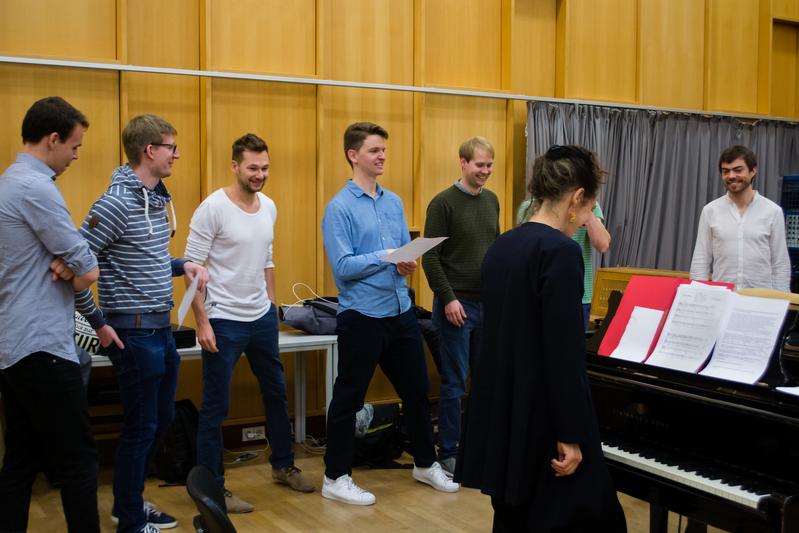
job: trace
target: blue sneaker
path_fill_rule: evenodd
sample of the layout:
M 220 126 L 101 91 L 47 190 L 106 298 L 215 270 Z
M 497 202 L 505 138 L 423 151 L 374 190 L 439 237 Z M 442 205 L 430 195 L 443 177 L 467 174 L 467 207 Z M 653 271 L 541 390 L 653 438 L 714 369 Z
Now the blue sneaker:
M 144 512 L 148 525 L 153 526 L 159 529 L 166 529 L 175 528 L 177 525 L 177 520 L 172 516 L 166 513 L 159 511 L 152 502 L 144 501 Z
M 155 528 L 156 532 L 162 529 L 166 529 L 175 528 L 177 525 L 177 520 L 172 516 L 158 510 L 153 503 L 146 501 L 144 503 L 144 512 L 147 525 Z M 117 525 L 120 519 L 112 514 L 111 518 L 113 523 Z M 149 533 L 153 530 L 148 530 L 146 526 L 143 533 Z

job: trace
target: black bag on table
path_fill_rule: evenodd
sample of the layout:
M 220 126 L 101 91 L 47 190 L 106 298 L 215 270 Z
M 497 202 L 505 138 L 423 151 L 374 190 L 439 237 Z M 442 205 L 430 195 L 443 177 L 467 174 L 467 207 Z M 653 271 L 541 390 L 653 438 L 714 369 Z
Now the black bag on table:
M 283 305 L 279 306 L 279 314 L 282 322 L 296 329 L 315 335 L 334 335 L 337 323 L 336 316 L 338 309 L 338 297 L 321 297 L 312 299 L 303 300 L 301 304 Z

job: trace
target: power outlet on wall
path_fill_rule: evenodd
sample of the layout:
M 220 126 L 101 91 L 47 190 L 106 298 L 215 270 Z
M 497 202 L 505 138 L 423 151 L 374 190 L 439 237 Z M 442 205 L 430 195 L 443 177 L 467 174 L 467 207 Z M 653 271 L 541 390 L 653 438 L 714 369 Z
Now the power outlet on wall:
M 248 427 L 242 428 L 242 442 L 265 440 L 265 426 L 261 425 L 262 426 L 258 426 Z

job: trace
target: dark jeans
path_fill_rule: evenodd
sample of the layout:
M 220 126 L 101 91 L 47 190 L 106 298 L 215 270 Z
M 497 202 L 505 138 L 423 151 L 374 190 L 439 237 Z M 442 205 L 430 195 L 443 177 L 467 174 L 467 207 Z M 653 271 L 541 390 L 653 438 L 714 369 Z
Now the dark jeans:
M 43 352 L 30 355 L 8 368 L 0 371 L 0 387 L 6 422 L 5 451 L 0 479 L 0 532 L 18 532 L 27 530 L 32 485 L 40 468 L 48 468 L 60 483 L 61 498 L 69 532 L 100 532 L 97 505 L 97 453 L 90 429 L 85 386 L 82 381 L 78 364 Z
M 410 439 L 411 452 L 418 467 L 429 467 L 435 460 L 435 456 L 428 397 L 429 382 L 419 326 L 412 309 L 394 317 L 372 318 L 353 310 L 348 310 L 338 314 L 337 327 L 339 356 L 338 373 L 327 418 L 327 447 L 325 456 L 326 476 L 332 480 L 350 473 L 354 447 L 355 413 L 362 408 L 368 386 L 378 364 L 393 385 L 401 400 Z
M 105 349 L 117 373 L 123 410 L 123 425 L 117 447 L 113 488 L 114 498 L 113 515 L 119 519 L 118 532 L 123 533 L 139 531 L 146 523 L 143 507 L 143 489 L 149 463 L 160 437 L 168 428 L 174 417 L 174 406 L 179 364 L 179 358 L 170 327 L 155 329 L 115 329 L 125 347 L 122 351 L 114 345 Z
M 584 327 L 585 331 L 588 331 L 589 327 L 589 323 L 591 304 L 589 303 L 583 303 L 582 306 L 584 318 Z
M 444 307 L 438 299 L 434 297 L 432 321 L 438 330 L 439 337 L 441 389 L 438 409 L 439 455 L 441 459 L 456 456 L 461 429 L 461 399 L 465 394 L 470 365 L 473 369 L 478 357 L 482 332 L 482 306 L 480 302 L 460 300 L 467 316 L 462 327 L 457 327 L 449 322 L 444 313 Z
M 197 436 L 197 447 L 198 463 L 206 466 L 213 472 L 220 486 L 224 485 L 222 422 L 228 414 L 231 380 L 233 369 L 243 352 L 259 384 L 266 417 L 266 423 L 272 451 L 270 462 L 274 468 L 282 468 L 293 464 L 291 434 L 284 371 L 279 354 L 277 313 L 273 304 L 267 313 L 256 321 L 248 322 L 219 319 L 210 319 L 216 340 L 218 353 L 202 352 L 203 366 L 203 397 L 200 412 Z

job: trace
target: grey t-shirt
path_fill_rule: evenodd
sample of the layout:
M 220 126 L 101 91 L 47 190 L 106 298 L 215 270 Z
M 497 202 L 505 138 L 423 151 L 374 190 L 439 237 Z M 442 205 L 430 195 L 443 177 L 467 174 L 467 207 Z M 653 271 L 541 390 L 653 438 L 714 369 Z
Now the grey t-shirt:
M 8 368 L 30 354 L 41 351 L 78 363 L 74 339 L 74 291 L 70 282 L 60 280 L 53 282 L 50 275 L 49 265 L 55 257 L 61 257 L 77 276 L 96 268 L 97 262 L 87 243 L 76 230 L 61 194 L 54 182 L 55 174 L 45 163 L 29 154 L 20 152 L 13 164 L 0 176 L 0 369 Z

